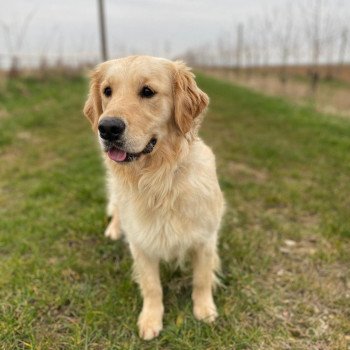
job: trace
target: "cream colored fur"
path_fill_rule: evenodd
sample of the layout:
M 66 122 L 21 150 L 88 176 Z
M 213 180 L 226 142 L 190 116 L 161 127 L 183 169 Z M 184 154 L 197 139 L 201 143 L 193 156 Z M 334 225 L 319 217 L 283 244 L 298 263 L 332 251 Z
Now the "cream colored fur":
M 127 164 L 116 163 L 104 155 L 107 172 L 108 191 L 109 201 L 107 211 L 112 219 L 104 234 L 113 239 L 119 239 L 122 230 L 128 241 L 134 261 L 134 276 L 140 287 L 143 298 L 143 306 L 138 322 L 140 336 L 144 339 L 151 339 L 158 335 L 162 328 L 163 307 L 159 268 L 160 261 L 176 261 L 181 264 L 188 255 L 192 259 L 193 271 L 193 290 L 192 294 L 194 315 L 197 319 L 209 322 L 215 321 L 217 313 L 212 294 L 215 281 L 215 273 L 220 265 L 217 253 L 217 237 L 224 206 L 223 196 L 220 190 L 216 174 L 215 158 L 212 152 L 197 135 L 203 112 L 208 104 L 208 96 L 197 87 L 193 75 L 183 63 L 145 56 L 134 56 L 106 62 L 97 67 L 92 75 L 90 93 L 84 109 L 85 113 L 96 133 L 99 119 L 105 116 L 122 116 L 126 122 L 127 147 L 132 152 L 140 152 L 151 138 L 156 135 L 158 142 L 152 153 L 142 156 L 137 160 Z M 148 83 L 158 92 L 152 99 L 140 99 L 138 92 L 141 85 Z M 102 90 L 106 84 L 112 87 L 113 94 L 109 101 L 102 95 Z

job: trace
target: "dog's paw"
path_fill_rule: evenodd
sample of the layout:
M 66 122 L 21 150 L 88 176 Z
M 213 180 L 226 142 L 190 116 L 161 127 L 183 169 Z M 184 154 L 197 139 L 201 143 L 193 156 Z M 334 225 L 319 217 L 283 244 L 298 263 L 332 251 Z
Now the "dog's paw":
M 113 224 L 113 220 L 107 227 L 104 233 L 105 236 L 113 240 L 117 240 L 121 237 L 121 233 L 120 228 Z
M 198 302 L 194 304 L 193 312 L 196 319 L 207 323 L 211 323 L 214 322 L 218 315 L 215 304 L 213 302 L 199 303 Z
M 161 317 L 159 320 L 159 317 L 154 317 L 141 313 L 141 314 L 138 321 L 139 333 L 140 338 L 144 340 L 150 340 L 158 336 L 163 327 Z

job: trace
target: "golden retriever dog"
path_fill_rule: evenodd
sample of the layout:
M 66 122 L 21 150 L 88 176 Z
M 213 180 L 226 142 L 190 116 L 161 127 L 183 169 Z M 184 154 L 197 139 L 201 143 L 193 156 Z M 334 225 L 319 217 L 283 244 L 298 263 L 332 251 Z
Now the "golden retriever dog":
M 105 232 L 106 237 L 117 240 L 123 232 L 129 245 L 134 262 L 134 276 L 140 287 L 143 300 L 143 307 L 138 319 L 140 337 L 147 340 L 157 337 L 162 328 L 163 307 L 159 265 L 160 261 L 182 263 L 188 256 L 193 268 L 193 288 L 192 295 L 194 316 L 199 320 L 213 322 L 217 316 L 212 291 L 216 281 L 216 272 L 219 267 L 219 259 L 217 253 L 217 237 L 224 206 L 224 200 L 217 180 L 215 159 L 211 150 L 197 135 L 204 112 L 209 102 L 208 96 L 197 87 L 194 76 L 184 63 L 146 56 L 131 56 L 125 58 L 107 61 L 97 66 L 91 75 L 90 92 L 84 108 L 84 114 L 91 123 L 101 146 L 107 170 L 108 194 L 109 200 L 106 213 L 112 218 Z

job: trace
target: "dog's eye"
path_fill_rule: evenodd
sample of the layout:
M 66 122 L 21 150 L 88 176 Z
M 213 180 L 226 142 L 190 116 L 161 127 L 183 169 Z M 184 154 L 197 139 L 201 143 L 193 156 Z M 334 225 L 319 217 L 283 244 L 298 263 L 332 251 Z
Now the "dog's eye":
M 112 95 L 112 91 L 111 87 L 108 86 L 104 88 L 103 93 L 106 97 L 110 97 Z
M 146 86 L 145 86 L 141 89 L 140 94 L 140 96 L 146 98 L 150 98 L 154 96 L 155 94 L 155 93 L 150 87 Z

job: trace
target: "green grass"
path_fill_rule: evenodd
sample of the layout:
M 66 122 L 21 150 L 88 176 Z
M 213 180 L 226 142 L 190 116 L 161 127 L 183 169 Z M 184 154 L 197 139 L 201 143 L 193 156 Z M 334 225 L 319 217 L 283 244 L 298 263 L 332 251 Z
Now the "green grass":
M 131 276 L 131 259 L 125 241 L 113 242 L 102 237 L 105 226 L 104 175 L 97 144 L 81 112 L 88 82 L 81 78 L 51 78 L 47 81 L 21 79 L 3 84 L 0 93 L 0 349 L 348 349 L 350 334 L 349 288 L 350 188 L 350 121 L 320 114 L 312 110 L 294 106 L 280 99 L 268 97 L 201 75 L 198 82 L 211 98 L 211 105 L 202 129 L 202 136 L 216 153 L 220 180 L 227 202 L 227 211 L 221 232 L 220 249 L 223 264 L 222 287 L 216 292 L 216 299 L 220 315 L 215 325 L 210 326 L 194 321 L 191 310 L 189 273 L 181 273 L 164 267 L 162 271 L 165 307 L 164 329 L 159 338 L 150 342 L 142 342 L 137 335 L 136 321 L 142 302 Z

